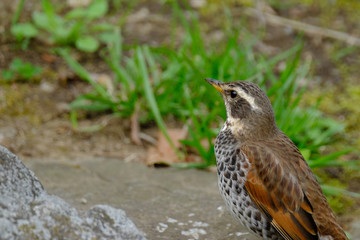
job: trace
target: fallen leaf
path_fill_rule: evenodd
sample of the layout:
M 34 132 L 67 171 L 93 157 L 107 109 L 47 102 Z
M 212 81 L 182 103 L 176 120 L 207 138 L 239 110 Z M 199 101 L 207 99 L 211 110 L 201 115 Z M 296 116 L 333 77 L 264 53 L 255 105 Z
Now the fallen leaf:
M 41 57 L 45 62 L 50 63 L 54 63 L 56 59 L 54 55 L 46 53 L 43 53 L 41 56 Z
M 175 151 L 174 151 L 169 143 L 166 138 L 160 130 L 158 136 L 157 146 L 155 147 L 152 146 L 148 148 L 147 153 L 146 164 L 151 166 L 164 165 L 171 165 L 172 163 L 176 163 L 181 162 Z M 172 129 L 167 129 L 168 134 L 175 146 L 179 149 L 181 146 L 180 140 L 185 139 L 187 135 L 187 128 L 178 129 L 180 128 L 174 128 Z

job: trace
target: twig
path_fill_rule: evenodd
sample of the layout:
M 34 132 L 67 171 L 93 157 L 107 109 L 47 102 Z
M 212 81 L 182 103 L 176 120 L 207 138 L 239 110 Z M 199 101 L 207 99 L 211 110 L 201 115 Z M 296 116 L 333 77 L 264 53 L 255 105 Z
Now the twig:
M 158 142 L 157 141 L 157 140 L 149 135 L 142 132 L 139 133 L 139 138 L 148 142 L 154 145 L 155 146 L 156 146 Z
M 338 31 L 320 27 L 285 18 L 277 16 L 260 11 L 253 8 L 247 8 L 244 13 L 254 17 L 258 17 L 260 13 L 265 19 L 269 23 L 274 25 L 289 26 L 299 31 L 302 31 L 307 34 L 324 36 L 325 37 L 332 38 L 337 40 L 342 41 L 350 45 L 360 46 L 360 38 L 353 36 L 343 32 Z
M 137 145 L 142 145 L 141 139 L 140 139 L 139 135 L 140 131 L 139 114 L 140 108 L 139 104 L 137 104 L 136 103 L 134 112 L 131 117 L 131 140 Z

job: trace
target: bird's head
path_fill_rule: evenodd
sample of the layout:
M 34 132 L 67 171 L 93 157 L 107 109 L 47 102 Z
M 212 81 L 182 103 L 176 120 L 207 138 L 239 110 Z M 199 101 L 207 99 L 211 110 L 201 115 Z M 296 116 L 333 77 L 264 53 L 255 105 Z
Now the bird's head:
M 260 87 L 253 83 L 245 81 L 237 81 L 225 83 L 214 79 L 205 79 L 209 83 L 220 92 L 225 103 L 227 115 L 227 120 L 226 124 L 235 136 L 243 140 L 251 138 L 265 137 L 274 133 L 277 129 L 274 115 L 270 100 Z

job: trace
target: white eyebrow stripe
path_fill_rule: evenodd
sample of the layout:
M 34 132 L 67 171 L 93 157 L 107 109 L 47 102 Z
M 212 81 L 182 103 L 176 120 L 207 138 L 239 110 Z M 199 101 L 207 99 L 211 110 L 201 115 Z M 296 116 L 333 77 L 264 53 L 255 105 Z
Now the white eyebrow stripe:
M 257 110 L 261 110 L 257 105 L 255 102 L 255 99 L 251 96 L 246 93 L 246 92 L 241 89 L 238 89 L 238 94 L 239 92 L 240 97 L 248 101 L 252 108 L 252 109 Z

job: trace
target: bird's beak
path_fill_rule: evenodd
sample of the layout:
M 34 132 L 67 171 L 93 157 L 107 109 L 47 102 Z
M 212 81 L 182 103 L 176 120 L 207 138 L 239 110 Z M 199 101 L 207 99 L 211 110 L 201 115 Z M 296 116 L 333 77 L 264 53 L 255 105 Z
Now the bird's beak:
M 223 89 L 221 88 L 221 84 L 223 84 L 223 82 L 213 79 L 207 78 L 208 79 L 204 79 L 210 84 L 222 94 L 225 94 Z

